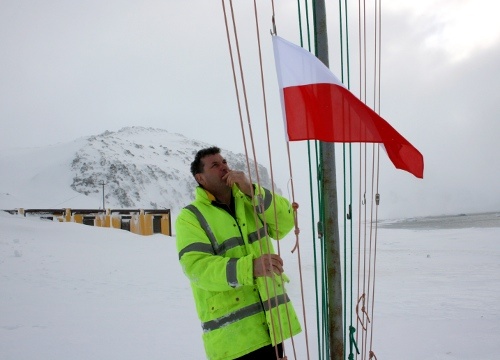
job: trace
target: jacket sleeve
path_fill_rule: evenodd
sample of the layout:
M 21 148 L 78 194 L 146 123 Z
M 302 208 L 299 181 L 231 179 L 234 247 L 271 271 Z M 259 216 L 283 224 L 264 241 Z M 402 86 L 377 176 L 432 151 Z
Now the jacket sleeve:
M 294 215 L 292 207 L 289 201 L 285 198 L 268 190 L 268 189 L 255 185 L 255 192 L 252 201 L 254 207 L 256 207 L 257 213 L 262 221 L 267 223 L 269 237 L 279 240 L 286 236 L 294 226 Z
M 207 235 L 199 223 L 195 215 L 188 210 L 183 209 L 176 220 L 176 242 L 179 259 L 182 269 L 191 282 L 195 285 L 205 290 L 214 291 L 226 291 L 244 285 L 252 285 L 254 281 L 253 276 L 253 260 L 252 255 L 239 258 L 232 258 L 216 255 L 213 247 Z

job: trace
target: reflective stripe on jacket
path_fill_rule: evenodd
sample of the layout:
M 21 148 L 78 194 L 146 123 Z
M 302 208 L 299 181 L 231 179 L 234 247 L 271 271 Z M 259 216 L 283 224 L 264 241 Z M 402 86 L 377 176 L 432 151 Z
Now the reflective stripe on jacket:
M 254 199 L 246 196 L 234 185 L 233 192 L 235 204 L 235 218 L 226 210 L 212 204 L 215 197 L 200 187 L 196 188 L 196 198 L 193 203 L 182 209 L 176 221 L 177 248 L 181 265 L 191 284 L 198 315 L 202 323 L 204 345 L 208 358 L 215 360 L 236 358 L 270 344 L 280 343 L 301 331 L 299 322 L 290 300 L 284 290 L 282 279 L 286 280 L 286 276 L 263 277 L 253 278 L 253 260 L 263 253 L 274 253 L 273 245 L 266 235 L 275 239 L 282 239 L 294 226 L 293 213 L 289 202 L 284 198 L 261 187 L 256 187 Z M 254 206 L 259 216 L 255 217 Z

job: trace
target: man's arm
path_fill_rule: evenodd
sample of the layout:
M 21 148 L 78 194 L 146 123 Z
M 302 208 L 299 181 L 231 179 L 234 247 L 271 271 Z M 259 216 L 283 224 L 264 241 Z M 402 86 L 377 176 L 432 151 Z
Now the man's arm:
M 293 229 L 295 223 L 294 220 L 294 213 L 291 205 L 287 199 L 260 186 L 255 186 L 255 194 L 252 200 L 253 205 L 256 207 L 258 216 L 268 224 L 268 232 L 271 237 L 275 239 L 281 239 Z
M 195 216 L 189 210 L 183 209 L 179 215 L 175 224 L 176 230 L 176 242 L 179 255 L 179 260 L 184 272 L 193 284 L 201 288 L 211 291 L 226 291 L 239 286 L 253 284 L 253 259 L 251 255 L 240 258 L 230 258 L 217 255 L 205 232 L 201 227 Z

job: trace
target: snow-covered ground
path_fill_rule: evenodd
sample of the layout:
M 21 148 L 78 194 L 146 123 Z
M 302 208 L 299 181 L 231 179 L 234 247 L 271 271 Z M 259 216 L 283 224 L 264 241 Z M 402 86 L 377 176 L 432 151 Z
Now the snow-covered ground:
M 0 212 L 0 360 L 149 359 L 204 359 L 200 325 L 196 317 L 189 285 L 178 264 L 174 237 L 159 235 L 144 237 L 121 230 L 94 227 L 70 223 L 60 223 L 20 217 Z M 378 228 L 378 242 L 373 341 L 373 350 L 379 360 L 456 359 L 492 360 L 500 358 L 500 227 L 471 227 L 459 229 L 408 229 Z M 311 359 L 317 359 L 316 348 L 314 290 L 311 240 L 301 235 L 301 247 Z M 289 253 L 294 241 L 287 237 L 281 245 L 286 271 L 292 279 L 288 292 L 297 309 L 301 307 L 296 256 Z M 303 335 L 295 339 L 298 359 L 307 359 Z M 288 359 L 295 357 L 287 344 Z

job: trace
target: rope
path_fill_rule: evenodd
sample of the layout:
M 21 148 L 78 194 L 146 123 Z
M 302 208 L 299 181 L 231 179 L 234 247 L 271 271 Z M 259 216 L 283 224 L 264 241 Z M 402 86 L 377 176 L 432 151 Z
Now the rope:
M 235 19 L 233 6 L 231 0 L 229 0 L 232 23 L 232 30 L 235 41 L 235 45 L 240 73 L 239 75 L 242 89 L 251 146 L 254 159 L 256 159 L 255 146 L 247 96 L 243 69 Z M 267 139 L 268 153 L 271 175 L 272 190 L 274 193 L 274 180 L 269 131 L 266 96 L 265 91 L 261 48 L 257 6 L 254 0 L 254 10 L 258 49 L 259 55 L 260 75 Z M 245 131 L 244 129 L 243 114 L 236 75 L 235 64 L 229 31 L 225 2 L 222 0 L 222 4 L 226 28 L 226 32 L 230 54 L 235 88 L 244 145 L 248 171 L 251 181 L 251 176 Z M 305 311 L 304 298 L 299 240 L 298 218 L 297 213 L 298 205 L 295 201 L 293 186 L 293 181 L 291 181 L 292 187 L 292 201 L 294 214 L 295 232 L 296 238 L 295 249 L 297 253 L 299 264 L 299 270 L 302 300 L 307 353 L 309 359 L 309 353 L 307 333 L 307 324 Z M 292 332 L 289 312 L 287 303 L 285 303 L 285 308 L 288 319 L 290 333 Z M 276 32 L 274 8 L 274 2 L 272 2 L 273 16 L 272 15 L 273 32 Z M 257 183 L 260 187 L 260 179 L 257 164 L 255 160 L 255 173 L 257 177 Z M 278 327 L 281 334 L 281 339 L 283 339 L 283 332 L 280 315 L 278 318 Z M 287 146 L 290 172 L 290 178 L 292 179 L 291 161 L 289 148 Z M 297 358 L 294 340 L 292 335 L 291 341 L 294 354 Z M 267 278 L 265 281 L 267 294 L 270 295 Z M 277 343 L 276 332 L 273 330 L 274 338 L 274 343 Z M 274 319 L 271 315 L 272 328 L 275 329 Z M 271 299 L 267 295 L 269 308 L 271 308 Z M 283 341 L 284 359 L 286 358 L 285 345 Z M 264 253 L 262 243 L 260 242 L 261 246 L 260 250 L 262 255 Z M 257 224 L 258 216 L 254 212 L 254 217 Z M 276 282 L 273 282 L 275 293 L 276 295 Z M 278 354 L 277 347 L 275 347 L 276 356 L 278 359 Z M 264 222 L 265 233 L 267 233 L 266 223 Z M 278 241 L 278 255 L 280 252 L 280 247 Z M 281 274 L 282 285 L 284 283 L 283 278 Z M 276 217 L 276 207 L 274 212 Z M 277 220 L 275 217 L 275 222 L 277 225 Z M 277 294 L 275 300 L 277 304 Z
M 252 183 L 252 177 L 251 175 L 248 151 L 241 107 L 241 103 L 239 93 L 232 47 L 227 18 L 227 14 L 224 0 L 222 0 L 222 4 L 226 29 L 228 44 L 230 55 L 236 94 L 238 105 L 239 114 L 246 159 L 249 179 Z M 233 32 L 235 39 L 235 44 L 237 52 L 238 61 L 240 72 L 240 79 L 241 81 L 247 118 L 247 122 L 251 130 L 251 122 L 246 91 L 246 87 L 241 60 L 241 56 L 238 39 L 237 29 L 234 16 L 234 11 L 231 0 L 229 0 L 233 28 Z M 271 302 L 269 295 L 268 281 L 265 278 L 265 283 L 269 309 L 272 309 Z M 274 322 L 274 317 L 270 315 L 272 328 L 275 329 Z M 263 255 L 262 241 L 258 241 L 261 245 L 260 251 Z M 257 224 L 257 215 L 254 211 L 254 220 Z M 252 148 L 254 148 L 253 139 L 251 135 Z M 259 177 L 257 175 L 257 183 L 260 185 Z M 267 224 L 264 221 L 265 230 Z M 281 325 L 279 330 L 282 332 Z M 276 336 L 274 341 L 276 344 Z M 277 349 L 275 349 L 276 353 L 277 355 Z M 275 332 L 273 331 L 275 337 Z
M 353 351 L 360 354 L 357 342 L 359 335 L 362 339 L 362 358 L 373 357 L 373 322 L 375 291 L 378 207 L 380 197 L 378 189 L 379 177 L 379 147 L 372 145 L 370 149 L 366 143 L 359 146 L 359 164 L 358 243 L 358 258 L 357 263 L 358 275 L 356 315 L 353 308 L 354 304 L 353 277 L 354 270 L 353 221 L 352 205 L 353 201 L 353 190 L 352 145 L 343 144 L 344 197 L 344 280 L 344 345 L 349 340 L 349 359 L 354 357 Z M 324 253 L 324 241 L 321 245 L 321 257 L 318 261 L 316 250 L 313 251 L 314 257 L 315 269 L 319 267 L 320 273 L 315 270 L 316 301 L 317 311 L 316 311 L 318 338 L 318 355 L 320 359 L 330 353 L 329 344 L 325 339 L 329 338 L 328 322 L 324 321 L 328 314 L 326 309 L 328 301 L 326 295 L 329 290 L 326 284 L 326 269 Z M 368 44 L 367 7 L 366 0 L 358 0 L 358 17 L 359 29 L 358 42 L 360 58 L 359 67 L 359 83 L 360 99 L 366 103 L 368 98 Z M 350 89 L 350 74 L 348 20 L 348 11 L 347 0 L 339 1 L 340 45 L 341 80 Z M 375 0 L 375 48 L 373 94 L 374 103 L 378 101 L 378 106 L 374 104 L 373 109 L 380 109 L 380 45 L 381 23 L 380 0 Z M 325 201 L 319 191 L 317 196 L 320 212 L 318 226 L 318 238 L 323 241 L 322 224 L 325 218 L 323 212 Z M 314 195 L 313 197 L 311 147 L 308 141 L 308 150 L 312 219 L 314 225 Z M 299 0 L 298 7 L 301 45 L 303 46 L 303 35 L 301 16 L 301 6 Z M 364 330 L 357 333 L 353 325 L 353 315 Z M 322 178 L 321 170 L 318 166 L 317 185 L 319 190 L 321 186 Z M 320 316 L 318 295 L 322 289 L 321 298 L 322 312 Z M 313 225 L 313 245 L 316 249 L 316 233 Z M 368 332 L 370 336 L 369 345 L 370 350 L 367 354 Z M 319 153 L 316 142 L 316 156 Z M 319 279 L 321 279 L 321 289 L 319 289 Z M 347 293 L 350 286 L 350 299 Z M 316 157 L 316 167 L 318 162 Z
M 343 306 L 344 312 L 344 354 L 347 354 L 347 336 L 349 341 L 349 358 L 354 358 L 353 347 L 359 353 L 356 342 L 353 336 L 355 329 L 353 326 L 353 263 L 353 236 L 352 201 L 353 187 L 352 164 L 352 145 L 348 143 L 347 150 L 345 142 L 343 145 L 343 156 L 344 212 L 344 297 L 344 302 Z M 350 59 L 348 17 L 348 11 L 347 0 L 345 0 L 342 7 L 342 0 L 339 0 L 339 21 L 341 72 L 341 80 L 350 90 Z M 348 272 L 348 264 L 351 265 Z M 349 226 L 346 224 L 349 219 Z M 348 297 L 348 288 L 349 290 L 349 300 Z M 350 314 L 349 318 L 347 314 Z
M 354 358 L 353 350 L 364 359 L 368 356 L 376 358 L 373 351 L 373 322 L 375 290 L 375 271 L 376 263 L 378 207 L 380 196 L 378 192 L 379 176 L 379 146 L 372 145 L 371 174 L 371 194 L 367 200 L 369 177 L 368 145 L 360 144 L 359 151 L 358 227 L 357 286 L 356 307 L 354 311 L 354 270 L 353 221 L 354 215 L 352 211 L 353 197 L 353 154 L 352 145 L 343 144 L 344 208 L 344 301 L 344 354 L 347 354 L 347 341 L 349 345 L 349 360 Z M 313 245 L 316 313 L 318 359 L 322 359 L 329 355 L 328 301 L 327 268 L 325 253 L 325 240 L 322 227 L 325 217 L 324 209 L 327 202 L 321 193 L 322 174 L 319 164 L 321 149 L 318 142 L 307 141 L 308 154 Z M 255 160 L 256 154 L 252 125 L 232 0 L 222 0 L 227 37 L 246 159 L 248 171 L 251 179 L 248 145 Z M 361 101 L 367 102 L 367 9 L 366 0 L 358 0 L 358 14 L 359 28 L 358 43 L 360 56 L 359 71 L 359 88 Z M 300 248 L 300 230 L 298 220 L 298 205 L 295 200 L 292 163 L 288 141 L 286 147 L 290 175 L 289 188 L 294 217 L 296 241 L 292 251 L 297 253 L 305 337 L 307 354 L 309 360 L 309 349 Z M 341 79 L 343 83 L 346 74 L 346 86 L 350 89 L 350 72 L 347 0 L 339 0 Z M 257 38 L 261 87 L 263 103 L 272 191 L 274 192 L 274 178 L 266 96 L 257 6 L 254 0 L 254 13 Z M 380 0 L 375 0 L 375 54 L 373 95 L 374 99 L 374 109 L 380 110 L 380 40 L 381 29 Z M 309 19 L 309 5 L 307 1 L 303 5 L 297 0 L 298 16 L 300 31 L 300 43 L 304 48 L 304 37 L 307 36 L 307 47 L 311 51 L 311 39 Z M 312 180 L 314 169 L 317 173 L 316 195 L 319 212 L 318 227 L 316 231 L 314 184 Z M 230 6 L 234 44 L 232 45 L 225 5 L 225 1 L 229 2 Z M 272 0 L 272 34 L 277 34 L 275 17 L 274 0 Z M 256 160 L 254 161 L 257 184 L 261 184 Z M 305 9 L 306 31 L 302 27 L 303 19 L 302 8 Z M 361 331 L 356 332 L 353 321 L 361 326 Z M 278 329 L 282 331 L 281 317 L 278 316 Z M 292 336 L 291 341 L 295 358 L 296 356 L 295 344 Z M 245 124 L 248 129 L 249 146 L 245 132 Z M 233 46 L 236 50 L 236 62 L 233 55 Z M 358 349 L 358 337 L 361 337 L 361 345 Z M 368 218 L 368 201 L 370 201 L 370 213 Z M 240 96 L 238 77 L 242 88 Z M 269 295 L 269 288 L 266 280 L 266 290 Z M 278 242 L 278 254 L 282 251 Z M 240 70 L 237 77 L 237 65 Z M 246 125 L 243 118 L 245 111 Z M 253 215 L 257 222 L 257 214 Z M 315 161 L 316 169 L 312 168 Z
M 376 167 L 377 172 L 375 181 L 376 183 L 375 206 L 375 216 L 374 245 L 375 249 L 373 261 L 373 279 L 371 311 L 372 317 L 371 327 L 370 331 L 369 358 L 376 358 L 376 357 L 373 351 L 374 317 L 375 291 L 377 246 L 378 222 L 378 207 L 380 203 L 379 185 L 380 175 L 380 148 L 378 145 L 376 149 L 377 154 Z M 375 74 L 379 76 L 375 80 L 374 91 L 376 95 L 378 89 L 378 97 L 374 95 L 374 109 L 377 109 L 380 114 L 380 99 L 381 87 L 380 83 L 381 73 L 381 0 L 375 0 L 375 49 L 378 50 L 378 57 L 376 50 L 375 57 Z
M 315 212 L 313 183 L 312 179 L 313 175 L 311 156 L 311 141 L 307 141 L 308 163 L 309 185 L 310 197 L 310 205 L 312 221 L 312 236 L 313 246 L 314 268 L 314 279 L 315 289 L 319 289 L 318 282 L 318 277 L 322 276 L 322 289 L 325 283 L 323 274 L 318 274 L 317 267 L 318 261 L 316 247 L 317 249 L 316 238 L 317 238 L 315 225 Z M 319 322 L 321 321 L 319 301 L 319 291 L 315 291 L 316 316 L 317 344 L 318 358 L 321 359 L 326 355 L 322 352 L 322 345 L 325 341 L 325 336 L 321 333 L 321 329 L 325 327 Z M 309 4 L 307 0 L 305 0 L 304 3 L 306 25 L 305 30 L 307 38 L 307 49 L 311 52 L 311 40 L 309 8 Z M 302 8 L 300 0 L 297 0 L 297 7 L 300 41 L 300 46 L 304 48 L 304 40 L 303 36 L 304 30 L 302 24 Z M 308 331 L 305 326 L 307 353 L 309 359 Z M 325 299 L 323 296 L 321 309 L 325 309 Z M 315 161 L 316 165 L 316 169 L 318 169 L 319 161 L 317 155 Z M 313 142 L 316 148 L 315 154 L 318 154 L 317 145 L 318 147 L 318 142 Z M 305 306 L 304 309 L 304 324 L 307 324 L 305 313 Z M 302 281 L 302 273 L 300 270 L 301 284 L 301 290 L 303 286 Z M 289 145 L 287 142 L 287 151 L 290 155 Z M 291 173 L 291 166 L 290 157 L 289 155 L 290 169 L 290 175 Z M 318 199 L 320 196 L 320 192 L 318 187 Z M 305 303 L 304 297 L 302 301 L 304 305 Z M 319 232 L 319 237 L 321 238 L 321 232 Z M 323 255 L 324 251 L 321 252 Z
M 368 148 L 366 144 L 360 147 L 360 183 L 359 192 L 365 200 L 360 201 L 360 222 L 364 223 L 363 233 L 360 225 L 358 230 L 358 275 L 358 291 L 357 320 L 361 327 L 361 359 L 373 358 L 374 314 L 376 267 L 377 250 L 378 220 L 378 208 L 380 200 L 379 188 L 380 170 L 379 164 L 380 154 L 380 149 L 378 145 L 373 144 L 371 150 L 371 161 L 368 160 Z M 374 0 L 374 27 L 373 90 L 373 107 L 374 111 L 380 110 L 381 36 L 381 12 L 380 0 Z M 359 24 L 360 76 L 360 98 L 367 102 L 367 90 L 368 86 L 367 75 L 367 26 L 366 1 L 364 0 L 362 5 L 359 0 Z M 366 197 L 368 190 L 368 166 L 369 162 L 371 171 L 370 182 L 371 186 L 369 199 L 370 203 L 369 219 Z M 363 262 L 359 261 L 361 252 L 363 252 Z M 361 207 L 365 208 L 363 218 L 361 214 Z M 362 247 L 361 242 L 362 235 L 364 240 Z M 359 278 L 362 273 L 364 278 Z M 364 164 L 364 170 L 361 165 Z
M 272 161 L 271 150 L 271 145 L 269 133 L 269 122 L 267 108 L 266 96 L 264 82 L 265 84 L 264 78 L 261 47 L 260 36 L 258 21 L 256 1 L 254 0 L 254 11 L 255 17 L 257 38 L 259 57 L 259 62 L 261 78 L 261 85 L 264 108 L 266 132 L 268 147 L 268 153 L 271 176 L 272 190 L 274 194 L 274 181 Z M 294 218 L 296 242 L 295 247 L 297 249 L 299 265 L 300 286 L 301 286 L 302 303 L 304 304 L 303 286 L 299 242 L 299 233 L 297 213 L 298 205 L 295 201 L 293 186 L 293 181 L 291 182 L 292 190 L 292 205 L 294 213 Z M 272 1 L 272 22 L 274 34 L 276 32 L 275 16 L 274 7 L 274 1 Z M 286 313 L 288 318 L 289 330 L 292 334 L 290 316 L 288 309 L 288 303 L 285 303 Z M 297 357 L 296 353 L 296 349 L 293 336 L 291 337 L 292 347 L 295 358 Z M 290 177 L 292 172 L 291 165 L 289 148 L 287 148 L 290 172 Z M 303 306 L 304 327 L 306 327 L 306 322 L 305 307 Z M 278 317 L 280 329 L 282 331 L 281 317 Z M 280 254 L 280 242 L 277 243 L 278 250 L 278 254 Z M 274 203 L 275 208 L 274 210 L 275 216 L 277 216 L 276 207 L 276 203 Z M 305 330 L 306 336 L 306 346 L 308 349 L 307 340 L 307 330 Z M 274 223 L 278 224 L 277 218 Z M 283 277 L 281 277 L 282 282 L 284 285 Z M 285 352 L 285 347 L 283 343 L 283 348 Z

